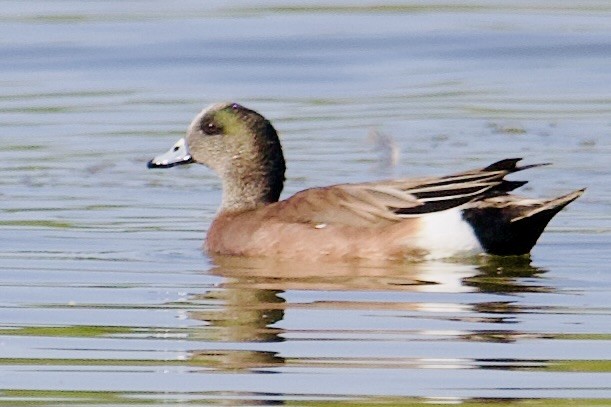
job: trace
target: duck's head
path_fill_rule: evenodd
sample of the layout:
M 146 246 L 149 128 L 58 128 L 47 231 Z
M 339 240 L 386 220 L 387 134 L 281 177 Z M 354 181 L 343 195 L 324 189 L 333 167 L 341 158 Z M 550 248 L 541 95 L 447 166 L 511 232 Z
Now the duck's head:
M 268 120 L 258 113 L 235 103 L 219 103 L 206 108 L 195 117 L 188 129 L 186 137 L 178 140 L 168 152 L 155 157 L 147 163 L 149 168 L 163 168 L 192 163 L 201 163 L 215 171 L 223 181 L 223 209 L 235 209 L 237 199 L 252 204 L 268 203 L 277 201 L 283 186 L 285 168 L 285 164 L 277 132 Z

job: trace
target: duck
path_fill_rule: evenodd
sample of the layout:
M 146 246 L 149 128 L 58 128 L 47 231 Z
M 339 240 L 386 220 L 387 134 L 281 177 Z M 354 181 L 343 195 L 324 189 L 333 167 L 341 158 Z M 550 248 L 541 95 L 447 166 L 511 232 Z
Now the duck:
M 211 255 L 313 260 L 332 260 L 365 259 L 418 261 L 479 255 L 518 256 L 529 254 L 551 219 L 562 209 L 584 193 L 585 188 L 552 199 L 530 199 L 510 193 L 528 182 L 504 179 L 507 175 L 546 164 L 519 165 L 521 158 L 502 159 L 485 167 L 444 176 L 384 180 L 371 182 L 340 184 L 306 189 L 280 200 L 285 180 L 286 165 L 278 133 L 270 121 L 257 112 L 232 101 L 212 104 L 197 114 L 189 126 L 186 135 L 175 143 L 170 150 L 151 159 L 146 166 L 156 169 L 198 163 L 207 166 L 221 178 L 222 194 L 220 207 L 208 230 L 203 249 Z

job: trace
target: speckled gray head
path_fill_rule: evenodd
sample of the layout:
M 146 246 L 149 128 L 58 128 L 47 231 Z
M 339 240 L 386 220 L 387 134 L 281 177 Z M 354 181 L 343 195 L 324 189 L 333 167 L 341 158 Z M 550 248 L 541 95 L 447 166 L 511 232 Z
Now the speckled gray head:
M 167 152 L 155 157 L 147 163 L 149 168 L 164 168 L 191 163 L 203 164 L 217 173 L 223 182 L 223 207 L 244 207 L 243 202 L 251 202 L 250 206 L 277 201 L 282 190 L 284 180 L 285 164 L 279 139 L 276 131 L 270 122 L 258 113 L 239 104 L 227 102 L 212 105 L 200 112 L 190 124 L 185 137 L 181 139 Z

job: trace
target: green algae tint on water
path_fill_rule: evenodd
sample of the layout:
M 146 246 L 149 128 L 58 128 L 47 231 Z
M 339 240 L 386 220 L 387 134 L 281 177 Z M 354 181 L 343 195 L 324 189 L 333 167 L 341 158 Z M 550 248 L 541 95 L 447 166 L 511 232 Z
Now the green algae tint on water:
M 611 4 L 595 0 L 582 2 L 369 2 L 336 1 L 270 2 L 4 1 L 0 13 L 0 123 L 0 405 L 172 405 L 405 406 L 448 404 L 468 406 L 611 406 L 611 186 Z M 201 108 L 218 101 L 236 101 L 267 116 L 279 131 L 288 165 L 285 197 L 307 187 L 388 178 L 446 174 L 484 166 L 503 158 L 524 157 L 524 163 L 554 163 L 513 176 L 532 181 L 521 189 L 523 196 L 554 196 L 587 186 L 587 192 L 552 221 L 529 258 L 484 258 L 411 264 L 333 264 L 207 257 L 200 249 L 220 199 L 220 183 L 202 165 L 159 171 L 146 170 L 146 162 L 183 135 L 190 120 Z

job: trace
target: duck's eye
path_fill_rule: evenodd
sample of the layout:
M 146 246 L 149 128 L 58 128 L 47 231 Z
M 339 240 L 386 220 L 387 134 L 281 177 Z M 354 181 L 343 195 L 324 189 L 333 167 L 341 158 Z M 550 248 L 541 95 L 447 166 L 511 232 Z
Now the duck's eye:
M 220 133 L 220 130 L 218 126 L 213 122 L 205 122 L 204 124 L 203 122 L 201 128 L 204 133 L 208 135 L 215 135 Z

